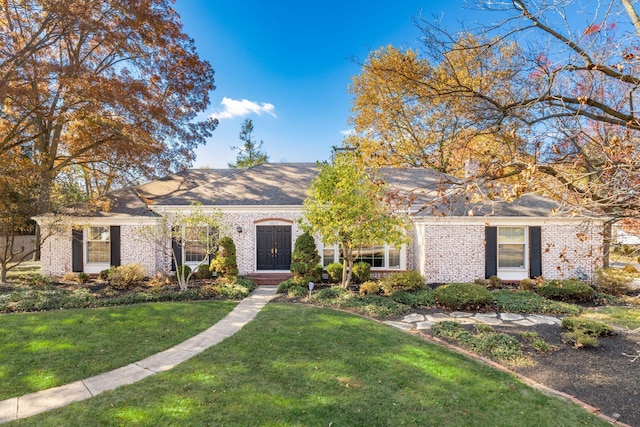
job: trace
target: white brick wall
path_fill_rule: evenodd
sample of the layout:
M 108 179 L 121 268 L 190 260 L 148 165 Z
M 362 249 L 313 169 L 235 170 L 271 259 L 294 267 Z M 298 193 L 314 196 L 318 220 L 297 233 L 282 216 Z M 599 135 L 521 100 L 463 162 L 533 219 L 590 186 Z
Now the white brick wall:
M 428 283 L 471 282 L 477 278 L 484 277 L 484 244 L 485 232 L 484 224 L 474 225 L 459 225 L 447 223 L 420 225 L 418 229 L 417 245 L 418 245 L 420 271 Z
M 542 256 L 543 278 L 573 278 L 578 276 L 578 272 L 583 272 L 591 279 L 594 275 L 596 269 L 602 266 L 603 235 L 600 228 L 589 222 L 563 225 L 543 225 L 541 230 L 542 242 Z
M 417 224 L 415 246 L 417 267 L 429 283 L 470 282 L 485 275 L 485 223 L 479 221 L 475 224 L 444 220 L 432 223 Z M 562 223 L 559 220 L 547 223 L 541 223 L 543 277 L 547 279 L 578 277 L 578 273 L 585 273 L 590 280 L 602 263 L 602 251 L 603 239 L 600 224 L 587 221 Z M 509 225 L 536 225 L 530 222 L 519 224 L 510 221 Z
M 41 274 L 48 276 L 62 276 L 67 272 L 72 271 L 72 236 L 71 227 L 64 227 L 48 237 L 43 243 L 41 249 Z M 42 236 L 49 235 L 49 228 L 45 225 L 41 224 Z

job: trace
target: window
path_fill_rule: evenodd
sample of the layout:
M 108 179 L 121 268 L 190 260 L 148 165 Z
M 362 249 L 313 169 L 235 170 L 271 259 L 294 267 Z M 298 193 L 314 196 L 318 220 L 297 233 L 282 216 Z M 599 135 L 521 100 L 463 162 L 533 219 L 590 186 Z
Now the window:
M 525 269 L 526 265 L 526 240 L 525 227 L 498 227 L 498 269 Z
M 213 250 L 216 239 L 217 231 L 215 228 L 208 229 L 205 225 L 204 227 L 186 227 L 183 229 L 184 237 L 184 261 L 186 264 L 197 265 L 204 261 Z
M 110 264 L 110 230 L 109 226 L 103 226 L 97 227 L 93 226 L 88 228 L 87 233 L 87 263 L 103 263 Z
M 402 250 L 383 244 L 362 246 L 354 250 L 355 262 L 366 262 L 370 264 L 373 269 L 401 269 L 401 256 Z M 338 245 L 324 244 L 322 248 L 322 262 L 325 267 L 329 264 L 335 262 L 340 262 L 343 257 Z

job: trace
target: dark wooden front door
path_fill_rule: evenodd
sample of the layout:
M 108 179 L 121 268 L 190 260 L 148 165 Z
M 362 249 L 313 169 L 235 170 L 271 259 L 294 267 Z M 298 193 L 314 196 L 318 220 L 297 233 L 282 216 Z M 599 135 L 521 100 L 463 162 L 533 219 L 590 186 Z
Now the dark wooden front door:
M 257 250 L 257 270 L 289 270 L 291 263 L 291 226 L 256 226 Z

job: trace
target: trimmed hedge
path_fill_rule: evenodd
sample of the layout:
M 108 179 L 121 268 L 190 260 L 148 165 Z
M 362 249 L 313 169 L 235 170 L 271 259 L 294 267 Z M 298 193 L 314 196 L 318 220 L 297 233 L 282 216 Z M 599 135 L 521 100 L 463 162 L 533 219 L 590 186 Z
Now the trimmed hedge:
M 482 286 L 477 284 L 465 283 L 453 283 L 440 286 L 434 290 L 434 296 L 436 304 L 446 309 L 459 310 L 485 310 L 491 308 L 494 303 L 492 293 Z
M 546 298 L 559 301 L 580 303 L 581 302 L 588 302 L 593 300 L 596 294 L 594 289 L 584 282 L 574 279 L 567 279 L 563 280 L 557 279 L 544 281 L 543 284 L 537 288 L 537 293 Z
M 385 277 L 380 280 L 380 286 L 386 295 L 390 295 L 396 291 L 405 291 L 410 292 L 419 290 L 425 288 L 425 280 L 418 271 L 412 271 L 393 273 Z

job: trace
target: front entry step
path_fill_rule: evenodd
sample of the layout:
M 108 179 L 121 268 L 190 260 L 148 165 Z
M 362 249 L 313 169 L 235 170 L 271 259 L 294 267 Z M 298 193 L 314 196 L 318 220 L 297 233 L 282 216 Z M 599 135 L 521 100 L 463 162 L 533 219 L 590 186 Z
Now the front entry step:
M 292 273 L 286 272 L 288 273 L 256 273 L 246 274 L 245 276 L 253 281 L 257 285 L 277 285 L 293 277 Z

